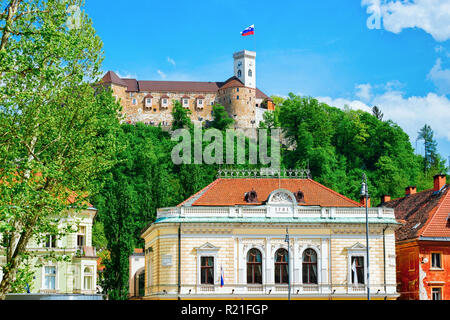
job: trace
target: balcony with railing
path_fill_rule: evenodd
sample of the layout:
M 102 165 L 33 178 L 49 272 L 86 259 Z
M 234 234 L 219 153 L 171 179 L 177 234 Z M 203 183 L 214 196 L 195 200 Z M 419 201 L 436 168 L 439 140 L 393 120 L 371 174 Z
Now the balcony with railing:
M 362 207 L 327 207 L 287 206 L 279 207 L 268 205 L 266 206 L 248 207 L 210 207 L 202 206 L 162 208 L 157 210 L 157 218 L 225 218 L 309 218 L 336 219 L 343 218 L 347 219 L 356 218 L 366 218 L 366 209 Z M 395 219 L 394 212 L 394 208 L 376 207 L 374 208 L 368 208 L 368 218 L 385 219 Z

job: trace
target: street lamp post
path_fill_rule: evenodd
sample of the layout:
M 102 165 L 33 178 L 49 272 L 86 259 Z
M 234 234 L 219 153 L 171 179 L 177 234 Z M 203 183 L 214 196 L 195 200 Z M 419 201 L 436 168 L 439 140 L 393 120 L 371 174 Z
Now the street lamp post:
M 370 300 L 370 286 L 369 267 L 369 236 L 368 215 L 368 201 L 369 197 L 367 183 L 367 178 L 365 174 L 366 173 L 363 173 L 362 182 L 361 192 L 361 196 L 365 197 L 366 220 L 366 250 L 367 272 L 367 299 Z
M 288 250 L 287 248 L 288 253 L 287 257 L 288 261 L 287 268 L 288 266 L 288 273 L 287 271 L 288 277 L 288 300 L 290 300 L 290 294 L 291 290 L 290 285 L 290 249 L 290 241 L 288 232 L 288 228 L 286 228 L 286 234 L 285 241 L 287 244 Z

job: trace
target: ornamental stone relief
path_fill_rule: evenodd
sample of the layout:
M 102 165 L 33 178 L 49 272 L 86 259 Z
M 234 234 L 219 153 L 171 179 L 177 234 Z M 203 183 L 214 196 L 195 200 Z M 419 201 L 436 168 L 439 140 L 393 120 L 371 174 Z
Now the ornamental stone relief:
M 279 192 L 273 195 L 270 202 L 276 204 L 292 204 L 293 202 L 290 196 L 286 193 L 283 192 Z

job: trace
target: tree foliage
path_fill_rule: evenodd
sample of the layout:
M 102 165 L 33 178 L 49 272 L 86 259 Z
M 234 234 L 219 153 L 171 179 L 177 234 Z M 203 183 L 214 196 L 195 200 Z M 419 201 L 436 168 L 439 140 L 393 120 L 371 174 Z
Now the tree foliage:
M 27 277 L 25 269 L 31 255 L 25 249 L 31 238 L 41 242 L 46 235 L 57 233 L 57 220 L 68 208 L 67 198 L 74 192 L 78 195 L 76 202 L 72 204 L 72 211 L 81 208 L 84 195 L 93 193 L 100 188 L 100 176 L 113 165 L 117 142 L 115 136 L 119 126 L 118 112 L 120 108 L 109 91 L 100 90 L 96 96 L 91 83 L 97 78 L 102 58 L 102 44 L 87 16 L 83 13 L 79 28 L 67 28 L 67 9 L 69 5 L 83 6 L 80 0 L 58 0 L 39 1 L 12 0 L 2 2 L 3 11 L 0 15 L 1 42 L 0 47 L 0 232 L 2 236 L 1 252 L 6 258 L 6 264 L 2 266 L 4 275 L 0 287 L 0 300 L 11 290 L 23 290 L 23 278 Z

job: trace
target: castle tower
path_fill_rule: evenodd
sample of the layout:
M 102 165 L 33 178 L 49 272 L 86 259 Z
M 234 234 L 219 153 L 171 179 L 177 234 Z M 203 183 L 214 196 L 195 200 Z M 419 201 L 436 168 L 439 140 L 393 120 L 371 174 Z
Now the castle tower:
M 256 52 L 246 50 L 242 50 L 233 54 L 234 62 L 234 75 L 243 83 L 245 87 L 247 87 L 255 89 L 256 87 L 256 64 L 255 66 L 256 58 Z

